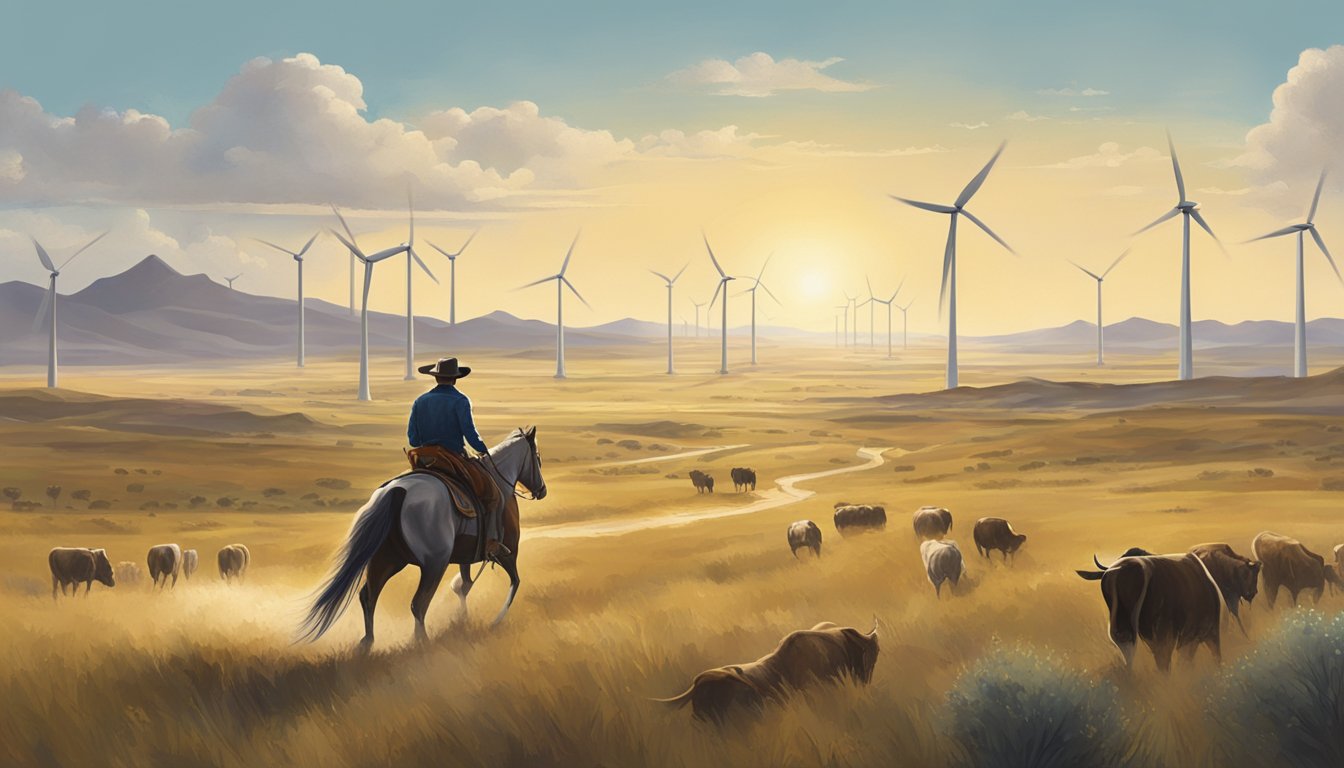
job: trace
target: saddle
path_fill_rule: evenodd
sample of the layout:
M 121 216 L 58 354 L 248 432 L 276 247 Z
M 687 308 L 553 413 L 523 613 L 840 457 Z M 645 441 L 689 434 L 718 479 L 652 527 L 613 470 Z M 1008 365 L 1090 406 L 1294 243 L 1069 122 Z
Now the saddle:
M 500 507 L 500 496 L 498 486 L 486 471 L 472 460 L 436 445 L 409 448 L 406 453 L 411 466 L 410 474 L 427 474 L 435 477 L 445 484 L 456 512 L 467 518 L 475 518 L 488 510 Z

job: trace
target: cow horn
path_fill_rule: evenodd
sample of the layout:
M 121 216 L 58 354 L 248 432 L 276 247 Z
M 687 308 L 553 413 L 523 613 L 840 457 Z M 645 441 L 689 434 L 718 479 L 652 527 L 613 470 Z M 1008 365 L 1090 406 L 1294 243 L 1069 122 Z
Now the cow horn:
M 1103 571 L 1107 570 L 1110 567 L 1102 564 L 1099 560 L 1095 554 L 1093 556 L 1093 561 L 1097 568 Z
M 871 637 L 874 637 L 878 635 L 879 621 L 877 616 L 875 612 L 873 618 L 874 619 L 873 624 L 872 630 L 867 634 Z

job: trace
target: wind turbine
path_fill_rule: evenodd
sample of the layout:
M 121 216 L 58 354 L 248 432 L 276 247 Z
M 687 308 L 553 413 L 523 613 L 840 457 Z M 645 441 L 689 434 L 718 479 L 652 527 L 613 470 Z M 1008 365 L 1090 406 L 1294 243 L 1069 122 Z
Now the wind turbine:
M 409 189 L 407 195 L 410 226 L 409 227 L 409 237 L 405 251 L 407 256 L 406 269 L 406 347 L 404 380 L 410 381 L 415 379 L 417 373 L 414 355 L 414 318 L 412 298 L 412 287 L 413 265 L 418 265 L 436 284 L 440 284 L 437 279 L 413 249 L 414 243 L 414 222 L 413 203 Z
M 924 202 L 893 196 L 896 200 L 920 209 L 950 216 L 948 236 L 945 248 L 940 296 L 940 311 L 945 299 L 947 301 L 949 322 L 946 385 L 949 390 L 958 386 L 956 306 L 956 235 L 958 218 L 963 215 L 1006 249 L 1015 254 L 1012 248 L 983 222 L 964 208 L 984 182 L 1005 147 L 1006 143 L 1001 144 L 989 161 L 982 169 L 964 188 L 952 205 L 948 205 Z
M 460 248 L 455 252 L 449 252 L 431 242 L 429 244 L 436 250 L 450 260 L 450 325 L 455 325 L 455 264 L 456 260 L 466 249 L 475 237 L 478 232 L 474 231 Z
M 728 333 L 727 318 L 727 283 L 735 279 L 733 276 L 726 274 L 718 262 L 708 242 L 707 236 L 702 233 L 709 256 L 720 277 L 718 284 L 710 303 L 711 309 L 721 292 L 723 299 L 721 308 L 722 312 L 721 345 L 721 366 L 719 374 L 728 374 L 727 355 L 727 337 Z
M 1299 378 L 1307 376 L 1306 321 L 1305 316 L 1304 265 L 1304 234 L 1309 232 L 1339 279 L 1344 283 L 1339 270 L 1314 224 L 1314 220 L 1326 175 L 1325 170 L 1321 174 L 1305 223 L 1291 225 L 1254 239 L 1250 242 L 1292 234 L 1297 235 L 1296 264 L 1296 310 L 1294 376 Z
M 842 310 L 843 318 L 843 334 L 841 338 L 842 346 L 848 347 L 850 334 L 849 327 L 849 316 L 850 304 L 848 295 L 841 292 L 846 298 L 846 303 L 836 308 Z
M 233 283 L 242 276 L 242 272 L 236 275 L 231 277 L 226 277 L 224 278 L 228 284 L 229 289 L 233 291 Z
M 845 292 L 844 293 L 850 305 L 854 320 L 850 333 L 850 338 L 846 341 L 852 346 L 857 347 L 857 337 L 858 327 L 857 312 L 859 307 L 857 294 L 852 296 Z
M 1179 198 L 1176 206 L 1134 234 L 1140 234 L 1178 215 L 1183 215 L 1182 261 L 1180 306 L 1179 365 L 1179 379 L 1186 380 L 1193 378 L 1193 360 L 1191 326 L 1190 270 L 1190 223 L 1191 217 L 1222 247 L 1217 237 L 1197 209 L 1197 203 L 1186 199 L 1186 189 L 1172 139 L 1168 132 L 1168 140 Z
M 45 295 L 34 321 L 33 328 L 35 333 L 40 332 L 44 317 L 48 326 L 49 336 L 47 388 L 56 388 L 58 384 L 57 337 L 56 323 L 57 296 L 57 279 L 63 269 L 75 258 L 105 236 L 108 232 L 104 232 L 76 251 L 57 268 L 47 252 L 34 237 L 33 242 L 40 262 L 49 272 L 49 288 Z
M 870 295 L 864 302 L 870 306 L 870 349 L 875 347 L 874 319 L 875 311 L 875 304 L 878 303 L 873 292 L 870 279 L 866 274 L 865 279 Z
M 836 315 L 834 318 L 835 334 L 835 347 L 839 349 L 840 343 L 840 316 Z
M 656 271 L 649 270 L 655 275 L 666 282 L 668 297 L 668 348 L 667 353 L 668 357 L 667 374 L 670 375 L 674 374 L 673 359 L 673 286 L 690 263 L 681 268 L 674 276 L 670 278 L 663 274 Z
M 696 302 L 692 300 L 692 302 L 696 310 L 695 331 L 695 335 L 698 339 L 700 336 L 700 309 L 705 306 L 708 302 Z
M 892 309 L 894 300 L 899 293 L 904 283 L 904 278 L 898 286 L 898 287 L 889 298 L 885 299 L 875 297 L 871 295 L 872 293 L 871 283 L 869 283 L 870 297 L 871 302 L 884 304 L 887 308 L 887 324 L 888 358 L 892 358 Z
M 915 301 L 913 299 L 903 307 L 899 305 L 895 305 L 897 309 L 901 310 L 903 314 L 903 349 L 908 349 L 908 311 Z
M 364 272 L 361 309 L 361 338 L 358 400 L 371 401 L 369 384 L 368 365 L 368 301 L 374 264 L 410 250 L 409 243 L 404 243 L 366 256 L 358 246 L 356 239 L 345 220 L 333 204 L 332 209 L 344 229 L 346 237 L 332 228 L 331 232 L 364 266 Z
M 560 270 L 557 274 L 537 280 L 519 287 L 517 290 L 541 284 L 552 280 L 556 281 L 557 299 L 557 367 L 555 378 L 560 379 L 566 378 L 564 354 L 563 295 L 563 288 L 568 287 L 580 301 L 591 309 L 591 305 L 583 298 L 565 276 L 566 271 L 579 237 L 577 233 L 565 257 Z
M 742 292 L 751 294 L 751 363 L 754 367 L 757 363 L 756 328 L 756 292 L 758 288 L 763 288 L 766 292 L 776 303 L 780 304 L 778 299 L 762 281 L 763 274 L 773 254 L 764 261 L 758 275 L 754 278 L 747 277 L 747 279 L 754 279 L 754 285 Z
M 349 253 L 349 314 L 353 315 L 355 311 L 355 268 L 357 257 L 355 251 L 351 250 Z
M 297 367 L 301 368 L 305 367 L 305 314 L 303 284 L 303 257 L 310 248 L 318 235 L 316 232 L 302 247 L 298 252 L 292 251 L 265 240 L 257 240 L 261 243 L 291 256 L 297 264 L 298 326 L 297 351 Z
M 1097 295 L 1097 366 L 1104 366 L 1104 342 L 1102 304 L 1102 288 L 1105 277 L 1130 253 L 1126 248 L 1111 264 L 1108 268 L 1099 275 L 1070 260 L 1071 264 L 1096 281 Z

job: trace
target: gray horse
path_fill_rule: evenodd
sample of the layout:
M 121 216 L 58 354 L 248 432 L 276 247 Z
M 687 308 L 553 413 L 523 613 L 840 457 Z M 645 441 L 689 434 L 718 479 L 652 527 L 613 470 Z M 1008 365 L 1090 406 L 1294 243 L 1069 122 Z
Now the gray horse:
M 400 476 L 377 490 L 358 513 L 332 573 L 319 592 L 301 627 L 301 637 L 312 642 L 326 632 L 352 601 L 361 573 L 365 582 L 358 592 L 364 615 L 365 635 L 360 646 L 367 650 L 374 642 L 373 617 L 378 597 L 386 582 L 410 563 L 420 568 L 420 581 L 411 605 L 417 640 L 427 640 L 424 622 L 428 606 L 450 564 L 459 564 L 461 573 L 452 581 L 452 590 L 459 595 L 464 612 L 471 585 L 470 564 L 478 562 L 476 533 L 459 529 L 463 522 L 453 510 L 448 491 L 440 480 L 422 473 Z M 506 499 L 503 544 L 508 552 L 498 560 L 510 578 L 511 587 L 494 624 L 503 620 L 516 595 L 520 582 L 517 565 L 520 532 L 516 486 L 520 484 L 538 501 L 547 495 L 534 428 L 516 429 L 502 442 L 491 448 L 483 466 L 489 471 Z

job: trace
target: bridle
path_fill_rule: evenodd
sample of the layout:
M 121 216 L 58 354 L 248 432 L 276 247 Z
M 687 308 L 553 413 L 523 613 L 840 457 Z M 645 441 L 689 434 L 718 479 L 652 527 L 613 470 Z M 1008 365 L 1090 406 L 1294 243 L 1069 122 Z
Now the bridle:
M 517 488 L 518 482 L 516 481 L 510 485 L 510 490 L 516 499 L 531 501 L 537 500 L 534 492 L 529 489 L 527 494 L 520 493 Z M 531 460 L 536 463 L 540 463 L 540 458 L 535 446 L 527 437 L 524 428 L 520 427 L 516 429 L 523 440 L 528 441 L 531 452 Z M 489 451 L 486 451 L 483 455 L 490 464 L 496 476 L 508 481 L 498 467 Z

